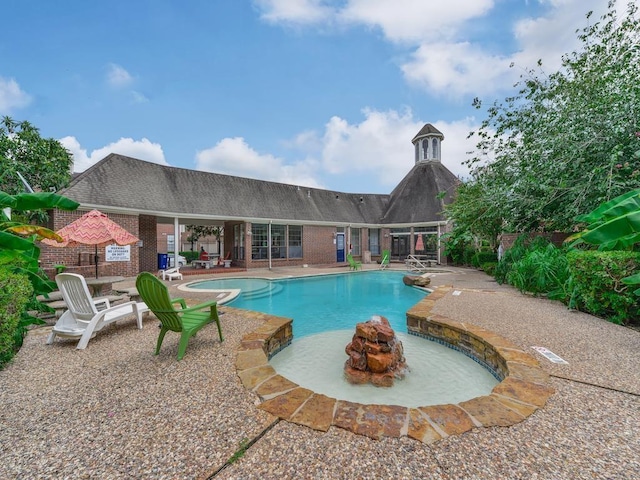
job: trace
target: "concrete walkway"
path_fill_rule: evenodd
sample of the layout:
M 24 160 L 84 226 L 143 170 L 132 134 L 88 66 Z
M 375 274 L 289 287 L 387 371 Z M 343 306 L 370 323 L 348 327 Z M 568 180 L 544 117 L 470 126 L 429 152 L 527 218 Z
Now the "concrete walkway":
M 432 285 L 453 285 L 453 291 L 436 302 L 433 312 L 496 332 L 537 357 L 556 391 L 544 407 L 514 426 L 477 429 L 427 445 L 406 437 L 375 440 L 334 427 L 323 433 L 280 420 L 256 407 L 257 398 L 243 387 L 235 372 L 235 357 L 242 337 L 262 324 L 262 315 L 222 306 L 225 342 L 219 343 L 215 327 L 202 330 L 190 343 L 184 360 L 176 362 L 177 338 L 167 335 L 159 356 L 152 355 L 158 333 L 157 322 L 151 315 L 140 332 L 133 321 L 112 327 L 93 338 L 85 351 L 76 351 L 72 342 L 64 341 L 45 346 L 47 328 L 33 330 L 13 363 L 0 373 L 0 478 L 178 478 L 263 479 L 302 478 L 567 479 L 640 479 L 640 333 L 582 313 L 569 311 L 560 303 L 525 296 L 475 270 L 453 269 L 432 274 Z M 267 277 L 347 271 L 342 269 L 311 269 L 293 268 L 250 273 Z M 569 363 L 555 365 L 530 347 L 545 347 Z M 206 294 L 179 291 L 171 281 L 172 294 L 185 297 L 190 304 L 204 299 Z

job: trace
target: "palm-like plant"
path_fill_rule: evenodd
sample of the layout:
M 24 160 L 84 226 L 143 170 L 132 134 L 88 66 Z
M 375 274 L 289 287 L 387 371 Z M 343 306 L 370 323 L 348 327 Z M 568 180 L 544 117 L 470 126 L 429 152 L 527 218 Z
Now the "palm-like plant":
M 578 221 L 589 223 L 586 229 L 570 237 L 565 241 L 572 242 L 572 247 L 583 242 L 599 246 L 599 250 L 632 250 L 640 241 L 640 189 L 635 189 L 600 205 L 597 209 L 588 214 L 577 217 Z M 640 273 L 621 279 L 626 285 L 640 285 Z M 640 288 L 633 293 L 640 296 Z

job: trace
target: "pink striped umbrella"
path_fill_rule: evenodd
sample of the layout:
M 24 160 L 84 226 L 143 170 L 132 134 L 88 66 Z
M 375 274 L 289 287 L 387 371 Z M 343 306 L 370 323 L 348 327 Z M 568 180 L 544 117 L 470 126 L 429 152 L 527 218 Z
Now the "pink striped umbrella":
M 136 243 L 140 240 L 122 227 L 108 218 L 106 214 L 94 209 L 58 231 L 56 233 L 64 239 L 64 242 L 59 243 L 54 240 L 44 239 L 43 243 L 53 246 L 60 247 L 86 245 L 95 245 L 95 250 L 96 279 L 98 277 L 98 246 L 105 246 L 115 243 L 119 245 L 128 245 Z
M 418 234 L 417 241 L 416 240 L 415 250 L 418 251 L 423 251 L 424 249 L 424 244 L 423 239 L 421 234 Z

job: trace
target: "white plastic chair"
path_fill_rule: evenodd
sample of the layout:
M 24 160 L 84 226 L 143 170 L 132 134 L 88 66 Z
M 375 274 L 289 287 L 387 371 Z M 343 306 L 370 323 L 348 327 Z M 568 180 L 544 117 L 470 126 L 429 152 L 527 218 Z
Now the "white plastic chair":
M 85 349 L 90 339 L 105 326 L 116 321 L 134 315 L 136 319 L 138 328 L 142 330 L 142 314 L 150 309 L 142 302 L 131 301 L 117 305 L 111 306 L 108 298 L 92 298 L 85 280 L 83 276 L 71 273 L 56 274 L 56 282 L 66 304 L 68 308 L 57 321 L 46 343 L 52 344 L 56 336 L 68 338 L 80 338 L 76 349 Z
M 174 267 L 176 268 L 172 268 L 160 271 L 163 280 L 169 279 L 167 280 L 171 281 L 177 279 L 181 280 L 183 279 L 183 275 L 179 272 L 179 267 Z

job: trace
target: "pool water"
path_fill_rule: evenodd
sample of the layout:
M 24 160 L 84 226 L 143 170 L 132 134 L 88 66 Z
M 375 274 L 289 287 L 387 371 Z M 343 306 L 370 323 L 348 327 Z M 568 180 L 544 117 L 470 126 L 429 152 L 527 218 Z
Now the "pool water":
M 334 398 L 365 404 L 389 404 L 412 407 L 450 403 L 456 403 L 489 393 L 498 382 L 493 374 L 469 357 L 445 346 L 407 333 L 406 312 L 426 295 L 426 291 L 404 285 L 403 280 L 404 272 L 370 271 L 275 280 L 238 278 L 213 280 L 190 284 L 189 288 L 220 289 L 241 289 L 242 293 L 227 305 L 293 319 L 294 338 L 291 344 L 273 357 L 269 362 L 278 373 L 301 386 Z M 347 357 L 345 348 L 355 333 L 355 324 L 369 320 L 374 316 L 385 316 L 402 342 L 409 371 L 403 379 L 398 379 L 390 389 L 371 385 L 352 385 L 344 378 L 343 369 Z
M 488 394 L 498 381 L 489 371 L 472 359 L 446 346 L 412 335 L 401 333 L 395 334 L 403 345 L 408 368 L 404 378 L 395 380 L 392 388 L 377 387 L 370 384 L 352 385 L 344 378 L 343 370 L 346 359 L 345 348 L 353 336 L 353 330 L 336 330 L 293 340 L 292 344 L 274 356 L 269 363 L 281 375 L 303 387 L 336 399 L 366 404 L 395 405 L 413 408 L 430 405 L 457 403 Z
M 406 312 L 425 296 L 426 291 L 405 285 L 402 281 L 405 272 L 390 272 L 374 271 L 273 280 L 236 278 L 206 281 L 188 285 L 192 288 L 219 289 L 242 289 L 241 295 L 227 305 L 294 319 L 294 337 L 299 338 L 329 330 L 355 329 L 356 323 L 366 321 L 375 315 L 386 317 L 395 331 L 406 332 Z

